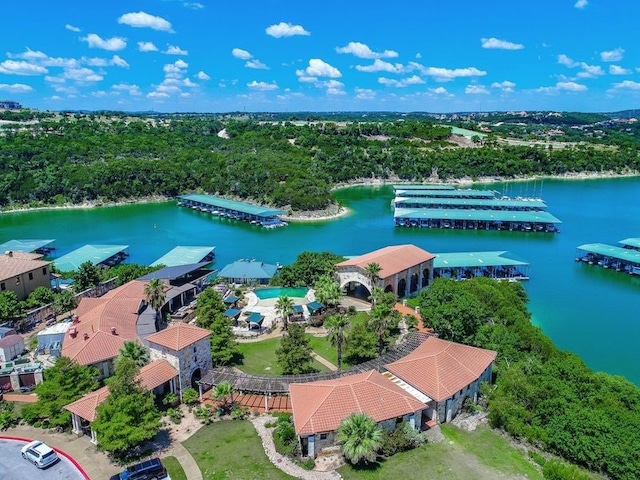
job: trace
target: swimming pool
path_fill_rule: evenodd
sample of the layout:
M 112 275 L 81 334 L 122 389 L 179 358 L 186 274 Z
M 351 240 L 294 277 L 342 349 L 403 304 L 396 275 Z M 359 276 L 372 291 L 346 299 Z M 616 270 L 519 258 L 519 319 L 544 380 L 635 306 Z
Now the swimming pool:
M 281 296 L 286 296 L 292 298 L 304 298 L 307 294 L 310 288 L 304 287 L 298 287 L 294 288 L 288 287 L 275 287 L 273 288 L 258 289 L 254 291 L 254 292 L 258 298 L 262 300 L 266 299 L 277 298 Z

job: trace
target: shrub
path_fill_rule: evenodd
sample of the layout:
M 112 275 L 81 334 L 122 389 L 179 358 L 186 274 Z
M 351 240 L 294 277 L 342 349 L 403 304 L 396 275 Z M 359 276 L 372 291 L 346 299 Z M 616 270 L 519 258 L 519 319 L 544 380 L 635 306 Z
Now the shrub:
M 307 458 L 299 462 L 299 464 L 303 469 L 308 470 L 313 470 L 315 467 L 315 460 L 312 458 Z
M 539 453 L 536 451 L 532 450 L 528 452 L 528 456 L 537 464 L 541 466 L 545 465 L 547 461 L 547 459 Z
M 190 406 L 192 406 L 198 403 L 199 397 L 199 395 L 197 391 L 193 388 L 189 388 L 184 391 L 182 395 L 182 399 L 184 403 Z
M 543 467 L 543 475 L 545 479 L 550 480 L 590 480 L 590 476 L 580 471 L 577 466 L 567 464 L 557 460 L 550 460 L 545 463 Z
M 213 413 L 211 409 L 208 405 L 202 405 L 193 409 L 194 416 L 199 419 L 203 424 L 207 425 L 211 423 L 212 419 Z
M 388 457 L 404 451 L 412 449 L 426 442 L 426 437 L 412 427 L 409 423 L 404 422 L 392 431 L 383 430 L 382 445 L 380 451 L 381 455 Z
M 231 418 L 235 420 L 240 420 L 245 419 L 248 413 L 248 409 L 241 407 L 236 407 L 232 410 L 231 414 Z
M 164 406 L 174 406 L 178 403 L 178 399 L 177 395 L 173 392 L 169 392 L 164 395 L 162 402 Z
M 172 422 L 176 424 L 180 424 L 183 417 L 183 412 L 179 409 L 170 408 L 167 410 L 167 414 Z
M 274 431 L 273 432 L 274 443 L 278 452 L 284 455 L 291 456 L 297 455 L 299 446 L 293 424 L 291 414 L 279 414 L 277 418 L 277 423 Z

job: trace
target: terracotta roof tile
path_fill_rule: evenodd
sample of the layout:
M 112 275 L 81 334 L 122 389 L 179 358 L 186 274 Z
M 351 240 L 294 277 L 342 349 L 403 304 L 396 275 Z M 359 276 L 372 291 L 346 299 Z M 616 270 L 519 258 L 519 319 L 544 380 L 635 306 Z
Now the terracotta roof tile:
M 185 323 L 180 323 L 170 326 L 165 329 L 148 336 L 146 339 L 148 341 L 170 349 L 174 351 L 178 351 L 210 335 L 211 331 L 192 325 Z
M 137 378 L 138 378 L 143 386 L 150 391 L 177 376 L 178 372 L 165 360 L 158 360 L 148 364 L 141 368 Z M 97 407 L 106 400 L 109 394 L 109 390 L 107 385 L 95 391 L 89 393 L 75 401 L 63 407 L 73 413 L 90 422 L 95 421 Z
M 100 331 L 88 334 L 86 340 L 83 334 L 78 334 L 73 338 L 67 333 L 63 347 L 62 354 L 81 365 L 89 365 L 93 364 L 116 357 L 123 346 L 126 340 L 119 336 L 104 332 Z M 69 338 L 74 342 L 68 343 Z
M 358 267 L 364 270 L 369 263 L 378 263 L 381 268 L 379 277 L 383 279 L 426 261 L 432 260 L 436 256 L 413 245 L 408 244 L 404 245 L 390 246 L 356 257 L 347 260 L 337 264 L 337 268 L 344 267 Z
M 425 405 L 407 392 L 376 371 L 371 371 L 330 380 L 290 385 L 290 395 L 295 428 L 298 435 L 305 435 L 336 430 L 342 421 L 353 413 L 365 413 L 378 422 L 410 414 L 424 409 Z
M 450 397 L 477 379 L 496 358 L 497 352 L 447 341 L 434 337 L 429 337 L 411 353 L 397 361 L 386 365 L 387 370 L 422 392 L 436 401 L 440 401 Z

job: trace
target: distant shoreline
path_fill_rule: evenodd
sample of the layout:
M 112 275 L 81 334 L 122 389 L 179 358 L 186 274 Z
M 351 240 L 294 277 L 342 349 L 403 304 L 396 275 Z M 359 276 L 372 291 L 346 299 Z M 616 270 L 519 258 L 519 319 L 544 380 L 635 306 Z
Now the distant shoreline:
M 359 186 L 368 186 L 373 187 L 400 184 L 453 184 L 461 186 L 470 186 L 476 184 L 504 183 L 543 180 L 547 179 L 560 180 L 593 180 L 617 178 L 627 178 L 640 177 L 640 172 L 630 172 L 621 174 L 614 172 L 579 172 L 560 175 L 539 175 L 510 178 L 487 176 L 474 179 L 470 177 L 464 177 L 445 181 L 437 178 L 431 178 L 426 181 L 419 182 L 413 181 L 404 181 L 398 178 L 382 179 L 361 179 L 335 185 L 330 190 L 334 191 Z M 0 214 L 23 213 L 34 211 L 85 209 L 122 206 L 144 203 L 159 203 L 173 200 L 173 198 L 162 196 L 151 196 L 112 202 L 94 201 L 86 201 L 79 204 L 51 205 L 36 207 L 17 207 L 12 209 L 0 211 Z M 283 220 L 293 222 L 316 222 L 333 220 L 350 214 L 351 210 L 342 205 L 334 204 L 324 209 L 315 211 L 295 212 L 290 215 L 280 216 Z

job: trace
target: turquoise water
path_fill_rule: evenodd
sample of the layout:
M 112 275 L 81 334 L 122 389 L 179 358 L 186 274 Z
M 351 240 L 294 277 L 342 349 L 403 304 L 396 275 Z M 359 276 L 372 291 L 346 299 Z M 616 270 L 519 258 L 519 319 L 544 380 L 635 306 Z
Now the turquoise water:
M 281 296 L 286 296 L 290 298 L 304 298 L 307 294 L 309 290 L 308 288 L 291 288 L 280 287 L 276 288 L 257 289 L 253 291 L 260 300 L 268 299 L 277 298 Z
M 636 354 L 640 339 L 640 319 L 637 308 L 640 297 L 640 278 L 575 262 L 578 245 L 595 242 L 612 244 L 629 237 L 640 237 L 640 178 L 597 180 L 550 180 L 512 184 L 478 185 L 480 189 L 493 188 L 509 195 L 539 196 L 546 200 L 550 212 L 562 221 L 560 234 L 460 230 L 393 228 L 391 205 L 392 187 L 356 187 L 336 192 L 338 200 L 352 210 L 350 215 L 332 221 L 290 223 L 288 227 L 270 230 L 176 206 L 175 202 L 105 207 L 83 210 L 58 210 L 0 214 L 0 243 L 12 239 L 55 238 L 56 257 L 87 244 L 129 244 L 130 262 L 150 264 L 177 245 L 216 245 L 214 268 L 219 269 L 240 258 L 252 258 L 272 264 L 289 264 L 303 251 L 331 251 L 345 256 L 361 254 L 384 246 L 412 243 L 432 253 L 506 250 L 532 264 L 529 270 L 531 280 L 523 283 L 529 296 L 533 320 L 561 348 L 575 352 L 592 368 L 623 376 L 640 385 L 640 363 Z

